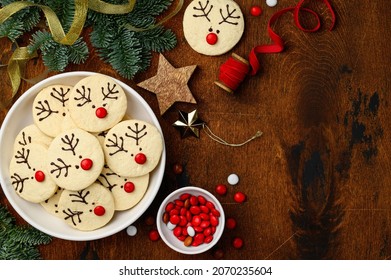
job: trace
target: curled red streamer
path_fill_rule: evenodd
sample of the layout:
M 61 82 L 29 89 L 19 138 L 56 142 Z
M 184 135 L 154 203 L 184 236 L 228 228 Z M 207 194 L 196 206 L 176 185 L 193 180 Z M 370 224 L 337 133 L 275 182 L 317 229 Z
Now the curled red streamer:
M 278 34 L 274 32 L 271 26 L 279 17 L 288 12 L 293 11 L 294 21 L 296 26 L 301 30 L 307 32 L 315 32 L 321 27 L 320 19 L 317 13 L 311 9 L 302 7 L 305 0 L 300 0 L 296 6 L 283 9 L 275 13 L 269 20 L 267 30 L 270 37 L 273 43 L 269 45 L 260 45 L 253 48 L 250 53 L 249 57 L 249 61 L 252 69 L 250 74 L 255 75 L 259 70 L 260 64 L 256 54 L 265 53 L 278 53 L 284 51 L 284 43 L 282 39 Z M 307 12 L 311 14 L 315 17 L 317 23 L 316 26 L 311 29 L 307 29 L 302 26 L 300 22 L 300 12 L 302 11 Z M 332 17 L 332 22 L 330 30 L 332 30 L 335 24 L 336 17 L 333 9 L 330 4 L 328 0 L 322 0 L 326 5 L 330 12 Z
M 268 45 L 258 45 L 252 49 L 249 55 L 249 62 L 250 66 L 240 61 L 231 58 L 220 67 L 219 80 L 233 91 L 238 87 L 248 74 L 254 75 L 260 70 L 260 63 L 257 57 L 257 54 L 267 53 L 265 54 L 274 53 L 281 53 L 284 49 L 284 43 L 282 39 L 278 34 L 274 32 L 271 26 L 277 21 L 279 17 L 288 12 L 293 12 L 294 22 L 299 29 L 305 32 L 316 32 L 321 26 L 319 15 L 314 11 L 308 8 L 303 8 L 304 0 L 300 0 L 296 6 L 285 8 L 273 14 L 268 23 L 267 30 L 272 43 Z M 303 27 L 300 21 L 300 12 L 305 12 L 311 14 L 316 19 L 316 25 L 310 29 Z M 332 16 L 332 21 L 330 31 L 334 28 L 336 17 L 333 9 L 328 0 L 322 0 L 326 5 Z

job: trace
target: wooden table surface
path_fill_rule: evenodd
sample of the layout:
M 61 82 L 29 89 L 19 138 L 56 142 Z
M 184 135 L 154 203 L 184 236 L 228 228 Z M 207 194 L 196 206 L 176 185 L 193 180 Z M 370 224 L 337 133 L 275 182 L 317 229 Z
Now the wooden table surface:
M 391 56 L 389 41 L 391 37 L 391 2 L 387 0 L 359 1 L 331 0 L 337 16 L 336 28 L 329 33 L 331 18 L 323 1 L 308 1 L 305 5 L 318 12 L 322 21 L 321 30 L 315 33 L 304 33 L 293 24 L 292 14 L 283 15 L 272 27 L 286 42 L 286 49 L 280 54 L 259 55 L 262 64 L 261 71 L 255 77 L 248 77 L 233 95 L 227 94 L 213 84 L 217 77 L 220 65 L 227 60 L 231 52 L 217 57 L 202 56 L 190 48 L 183 36 L 182 21 L 184 9 L 165 25 L 176 32 L 178 39 L 177 48 L 163 54 L 176 67 L 198 65 L 188 84 L 198 104 L 176 103 L 164 115 L 160 115 L 156 95 L 138 87 L 137 83 L 155 75 L 158 63 L 158 54 L 154 53 L 151 68 L 131 80 L 123 79 L 108 65 L 103 62 L 92 51 L 87 63 L 67 67 L 66 71 L 84 70 L 100 72 L 118 78 L 137 90 L 153 109 L 163 129 L 167 152 L 166 169 L 164 182 L 151 206 L 134 224 L 139 231 L 135 237 L 128 236 L 125 231 L 100 240 L 85 242 L 66 241 L 54 238 L 50 244 L 39 247 L 43 259 L 212 259 L 217 248 L 224 251 L 224 259 L 391 259 L 391 158 L 391 118 L 389 114 L 391 98 L 390 72 Z M 216 184 L 227 184 L 227 175 L 237 173 L 241 179 L 236 187 L 228 186 L 228 193 L 225 197 L 218 196 L 227 216 L 236 218 L 238 225 L 234 230 L 225 230 L 221 239 L 213 250 L 194 256 L 182 255 L 168 248 L 162 240 L 153 242 L 148 239 L 148 232 L 157 226 L 147 222 L 151 217 L 155 218 L 159 206 L 165 196 L 182 185 L 171 169 L 176 162 L 185 166 L 189 184 L 201 187 L 214 193 Z M 245 34 L 233 51 L 245 57 L 254 46 L 270 42 L 266 29 L 268 20 L 277 10 L 297 4 L 295 0 L 280 0 L 275 8 L 266 7 L 265 1 L 237 1 L 245 15 Z M 201 129 L 200 138 L 191 137 L 183 139 L 172 124 L 178 117 L 178 110 L 189 111 L 195 110 L 215 133 L 230 142 L 240 142 L 250 137 L 258 130 L 263 130 L 263 136 L 242 147 L 228 147 L 214 142 Z M 6 70 L 1 68 L 0 119 L 1 123 L 11 106 L 31 85 L 24 81 L 15 97 L 10 103 L 11 88 Z M 26 77 L 33 77 L 45 70 L 41 59 L 28 62 Z M 11 53 L 11 43 L 6 39 L 1 39 L 1 63 L 7 63 Z M 234 203 L 232 196 L 237 190 L 247 194 L 248 200 L 242 204 Z M 253 4 L 260 4 L 264 13 L 258 18 L 250 16 L 249 9 Z M 231 242 L 236 235 L 244 239 L 245 245 L 239 250 L 232 247 Z M 1 190 L 0 203 L 10 206 Z M 311 19 L 303 17 L 303 25 L 311 23 Z M 26 223 L 12 210 L 20 224 Z

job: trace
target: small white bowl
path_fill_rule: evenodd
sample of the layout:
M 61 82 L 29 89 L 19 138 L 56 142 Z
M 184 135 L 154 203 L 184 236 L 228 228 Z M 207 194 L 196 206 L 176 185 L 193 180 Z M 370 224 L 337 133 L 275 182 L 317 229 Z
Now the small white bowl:
M 142 200 L 134 208 L 124 211 L 116 211 L 113 218 L 108 224 L 101 228 L 93 231 L 84 232 L 72 228 L 60 219 L 46 212 L 40 204 L 35 204 L 24 200 L 17 195 L 10 181 L 9 166 L 12 155 L 14 141 L 19 131 L 28 125 L 33 123 L 32 112 L 32 106 L 35 96 L 44 88 L 51 85 L 60 84 L 73 86 L 81 79 L 97 73 L 92 72 L 69 72 L 50 77 L 38 83 L 25 92 L 15 103 L 9 111 L 1 127 L 0 134 L 0 182 L 3 190 L 9 202 L 19 215 L 28 223 L 43 232 L 55 237 L 68 240 L 81 241 L 100 239 L 114 234 L 124 229 L 136 221 L 147 209 L 154 199 L 160 187 L 164 173 L 166 158 L 165 146 L 163 146 L 163 152 L 159 164 L 150 175 L 150 181 L 149 186 Z M 120 81 L 116 80 L 118 84 L 122 87 L 127 95 L 128 103 L 127 113 L 133 118 L 143 120 L 154 124 L 163 135 L 160 125 L 153 111 L 143 98 L 132 88 Z
M 224 230 L 225 222 L 225 218 L 224 211 L 220 203 L 214 195 L 207 191 L 201 188 L 192 186 L 189 186 L 178 189 L 167 196 L 160 206 L 157 215 L 157 227 L 160 235 L 163 241 L 171 248 L 176 251 L 180 253 L 187 254 L 197 254 L 202 253 L 212 248 L 219 240 Z M 213 239 L 209 244 L 204 243 L 198 246 L 185 246 L 183 241 L 180 241 L 167 226 L 163 220 L 163 216 L 165 212 L 165 208 L 168 203 L 177 199 L 183 194 L 186 193 L 197 196 L 202 195 L 208 201 L 212 202 L 217 210 L 220 212 L 219 222 L 213 235 Z

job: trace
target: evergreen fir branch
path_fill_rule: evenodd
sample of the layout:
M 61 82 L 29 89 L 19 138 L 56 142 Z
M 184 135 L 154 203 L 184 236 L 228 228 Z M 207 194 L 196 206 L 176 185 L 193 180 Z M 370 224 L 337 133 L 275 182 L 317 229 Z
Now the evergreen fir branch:
M 112 46 L 110 47 L 110 51 L 104 59 L 111 64 L 114 69 L 122 76 L 128 79 L 132 79 L 140 70 L 140 66 L 139 66 L 141 51 L 142 50 L 141 45 L 137 38 L 134 36 L 134 32 L 128 30 L 124 30 L 120 32 L 113 42 Z
M 81 38 L 79 38 L 74 44 L 68 47 L 69 51 L 69 56 L 68 61 L 69 63 L 78 64 L 84 63 L 87 59 L 89 54 L 89 51 L 86 42 Z
M 72 1 L 68 0 L 64 1 L 65 0 L 44 0 L 43 4 L 48 6 L 55 12 L 61 23 L 65 32 L 66 33 L 69 29 L 74 19 L 75 9 L 75 5 L 73 0 Z
M 134 9 L 130 14 L 134 13 L 143 16 L 151 16 L 155 17 L 159 15 L 163 12 L 168 9 L 172 2 L 172 0 L 137 0 Z
M 167 51 L 172 49 L 176 46 L 177 42 L 176 36 L 172 31 L 168 29 L 164 29 L 164 28 L 160 26 L 153 29 L 142 32 L 135 33 L 139 39 L 143 47 L 149 50 L 157 52 L 162 52 Z
M 18 243 L 22 243 L 26 245 L 36 246 L 41 245 L 46 245 L 50 243 L 52 239 L 51 237 L 44 233 L 32 227 L 18 227 L 9 232 L 15 237 L 13 237 L 13 241 Z
M 39 30 L 32 35 L 32 39 L 30 40 L 30 44 L 28 45 L 28 49 L 30 53 L 33 53 L 37 51 L 43 47 L 41 46 L 43 46 L 50 42 L 50 43 L 54 42 L 54 41 L 51 34 L 50 33 L 46 31 L 41 31 Z
M 4 37 L 8 37 L 11 41 L 14 41 L 24 33 L 24 27 L 22 22 L 15 20 L 8 20 L 1 24 L 0 27 L 0 38 Z
M 40 259 L 40 254 L 37 245 L 47 244 L 51 241 L 51 237 L 29 226 L 17 226 L 15 219 L 8 210 L 8 209 L 0 204 L 0 260 L 29 260 Z

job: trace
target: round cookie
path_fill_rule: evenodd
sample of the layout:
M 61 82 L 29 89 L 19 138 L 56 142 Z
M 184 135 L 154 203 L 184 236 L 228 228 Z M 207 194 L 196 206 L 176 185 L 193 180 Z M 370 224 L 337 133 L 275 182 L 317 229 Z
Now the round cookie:
M 35 124 L 31 124 L 20 131 L 16 137 L 14 143 L 14 152 L 22 147 L 32 143 L 36 143 L 41 144 L 47 147 L 49 146 L 53 139 L 54 138 L 50 137 L 42 132 Z
M 46 164 L 50 175 L 57 184 L 58 186 L 67 190 L 77 191 L 85 188 L 92 184 L 99 176 L 104 164 L 104 155 L 100 144 L 96 137 L 81 129 L 77 128 L 68 130 L 60 134 L 54 139 L 49 147 Z
M 243 35 L 245 24 L 242 12 L 238 4 L 231 0 L 215 0 L 211 1 L 207 0 L 193 0 L 188 6 L 185 11 L 183 19 L 183 27 L 184 35 L 191 48 L 197 52 L 205 55 L 214 56 L 223 54 L 231 50 L 239 41 Z
M 58 135 L 61 131 L 61 125 L 66 114 L 65 110 L 69 99 L 69 94 L 72 87 L 63 85 L 52 85 L 41 90 L 34 99 L 32 112 L 34 122 L 41 131 L 49 136 L 54 137 Z
M 63 191 L 63 189 L 59 188 L 58 188 L 54 194 L 48 199 L 40 203 L 43 208 L 49 213 L 53 215 L 58 217 L 62 217 L 61 213 L 59 212 L 58 203 L 60 198 Z
M 112 218 L 114 214 L 114 198 L 108 189 L 100 184 L 95 183 L 85 189 L 78 191 L 74 191 L 64 190 L 59 201 L 59 209 L 65 222 L 72 227 L 84 231 L 89 231 L 97 229 L 107 224 Z
M 35 203 L 39 203 L 51 197 L 57 189 L 56 185 L 49 175 L 44 160 L 42 160 L 47 154 L 47 148 L 39 144 L 34 143 L 24 146 L 20 146 L 19 150 L 16 150 L 11 160 L 9 170 L 10 168 L 10 175 L 12 185 L 19 196 L 28 201 Z
M 119 122 L 124 117 L 127 107 L 127 101 L 126 94 L 117 82 L 108 76 L 98 74 L 90 76 L 79 81 L 73 88 L 70 94 L 69 107 L 69 111 L 73 120 L 78 127 L 89 132 L 101 132 L 109 129 Z
M 109 168 L 118 175 L 126 177 L 136 177 L 144 175 L 151 172 L 157 165 L 161 156 L 163 148 L 163 140 L 162 136 L 156 127 L 149 123 L 139 120 L 127 120 L 121 122 L 108 131 L 105 140 L 103 150 L 104 150 L 106 162 Z
M 98 178 L 98 182 L 110 190 L 114 197 L 115 206 L 115 210 L 121 211 L 129 209 L 135 206 L 143 197 L 148 187 L 149 181 L 149 174 L 137 177 L 126 177 L 120 176 L 115 173 L 107 166 L 105 166 L 102 171 L 100 177 Z

